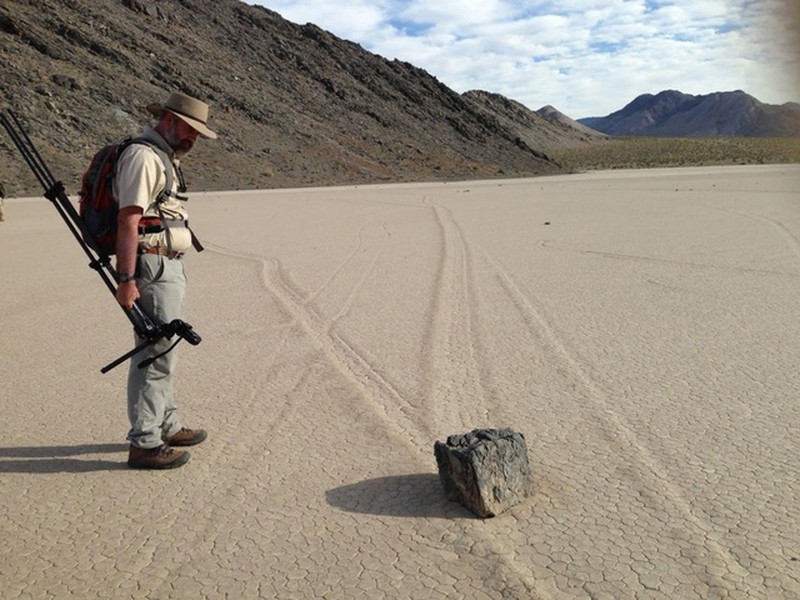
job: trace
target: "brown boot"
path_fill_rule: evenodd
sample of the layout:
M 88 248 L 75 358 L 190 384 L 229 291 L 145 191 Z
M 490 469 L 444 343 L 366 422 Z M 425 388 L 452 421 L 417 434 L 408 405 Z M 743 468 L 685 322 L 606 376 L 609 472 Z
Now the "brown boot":
M 175 450 L 171 448 L 166 444 L 160 446 L 152 449 L 141 448 L 131 445 L 129 449 L 128 466 L 132 468 L 147 469 L 167 469 L 176 468 L 181 466 L 188 462 L 190 455 L 188 451 Z
M 167 436 L 162 437 L 162 441 L 163 441 L 171 446 L 192 446 L 200 443 L 206 439 L 208 433 L 204 430 L 200 429 L 195 430 L 183 427 L 172 436 L 166 437 Z

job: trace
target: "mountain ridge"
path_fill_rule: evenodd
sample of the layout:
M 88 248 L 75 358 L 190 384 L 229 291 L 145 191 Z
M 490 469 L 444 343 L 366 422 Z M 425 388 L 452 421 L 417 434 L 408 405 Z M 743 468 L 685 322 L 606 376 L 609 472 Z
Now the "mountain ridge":
M 137 133 L 150 118 L 144 107 L 176 89 L 207 100 L 211 106 L 210 126 L 221 134 L 217 141 L 201 141 L 191 153 L 185 169 L 191 190 L 224 190 L 521 177 L 569 172 L 572 168 L 551 159 L 556 153 L 603 144 L 618 133 L 599 132 L 583 119 L 576 121 L 549 105 L 535 111 L 514 100 L 489 91 L 455 92 L 425 70 L 403 61 L 383 58 L 312 24 L 298 25 L 265 8 L 234 0 L 110 0 L 101 4 L 88 0 L 4 0 L 0 5 L 0 59 L 6 67 L 0 71 L 3 105 L 14 109 L 56 177 L 74 194 L 80 186 L 80 177 L 94 152 L 104 145 Z M 5 135 L 0 135 L 0 177 L 9 195 L 41 194 L 41 189 Z M 655 111 L 647 106 L 655 96 L 643 94 L 633 101 L 642 105 L 637 118 L 643 124 L 659 122 L 671 109 L 667 103 Z M 692 96 L 672 91 L 674 110 Z M 800 111 L 800 104 L 788 103 L 781 110 Z
M 57 178 L 62 178 L 70 193 L 79 187 L 79 178 L 96 148 L 136 133 L 149 119 L 143 107 L 176 89 L 207 100 L 211 106 L 210 126 L 221 134 L 219 141 L 201 141 L 188 157 L 186 172 L 192 189 L 243 189 L 408 181 L 515 177 L 564 172 L 540 148 L 530 147 L 496 118 L 422 69 L 403 61 L 381 58 L 312 24 L 295 25 L 269 9 L 233 0 L 113 0 L 99 5 L 89 0 L 7 0 L 0 5 L 0 60 L 11 67 L 0 71 L 4 103 L 18 113 Z M 0 144 L 0 178 L 11 195 L 38 191 L 36 181 L 20 167 L 21 161 L 3 134 Z
M 641 94 L 621 109 L 603 117 L 593 117 L 578 119 L 578 123 L 609 135 L 618 136 L 705 137 L 721 136 L 730 137 L 800 137 L 800 105 L 791 101 L 780 105 L 765 104 L 741 90 L 700 95 L 686 94 L 676 90 L 665 90 L 656 94 Z

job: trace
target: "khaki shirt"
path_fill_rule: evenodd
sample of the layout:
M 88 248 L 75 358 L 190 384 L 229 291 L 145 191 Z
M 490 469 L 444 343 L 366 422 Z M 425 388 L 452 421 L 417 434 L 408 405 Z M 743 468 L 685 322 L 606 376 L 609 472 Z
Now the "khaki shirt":
M 157 153 L 145 144 L 132 144 L 124 150 L 117 163 L 117 171 L 113 181 L 114 194 L 118 201 L 120 209 L 131 206 L 137 206 L 143 209 L 143 217 L 159 217 L 159 207 L 166 220 L 189 220 L 184 201 L 177 200 L 173 194 L 158 206 L 156 202 L 158 196 L 166 184 L 166 175 L 163 162 Z M 172 252 L 186 252 L 191 246 L 191 233 L 187 227 L 172 227 L 170 231 Z M 168 248 L 166 231 L 139 235 L 139 247 L 143 249 L 157 247 Z M 146 127 L 139 136 L 147 139 L 160 140 L 161 136 L 150 127 Z M 173 167 L 173 187 L 172 192 L 176 192 L 178 178 Z

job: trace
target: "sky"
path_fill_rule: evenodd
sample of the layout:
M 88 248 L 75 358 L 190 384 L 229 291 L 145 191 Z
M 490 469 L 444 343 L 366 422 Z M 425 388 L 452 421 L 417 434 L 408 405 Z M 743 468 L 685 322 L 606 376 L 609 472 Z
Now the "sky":
M 248 0 L 249 4 L 261 4 L 296 24 L 312 23 L 387 59 L 398 59 L 420 67 L 457 92 L 478 89 L 501 94 L 536 110 L 549 104 L 573 119 L 606 115 L 620 109 L 641 94 L 671 89 L 694 95 L 741 89 L 766 104 L 800 101 L 800 0 L 307 0 Z

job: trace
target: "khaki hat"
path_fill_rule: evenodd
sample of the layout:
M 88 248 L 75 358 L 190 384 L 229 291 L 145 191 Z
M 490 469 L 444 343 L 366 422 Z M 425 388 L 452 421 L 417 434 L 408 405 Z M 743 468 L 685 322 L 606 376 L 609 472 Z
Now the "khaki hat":
M 206 103 L 184 94 L 178 92 L 174 92 L 169 95 L 167 100 L 163 105 L 156 103 L 149 104 L 146 108 L 152 115 L 159 116 L 165 110 L 169 111 L 177 116 L 187 123 L 201 135 L 207 138 L 213 139 L 217 139 L 217 134 L 208 128 L 206 124 L 208 119 L 209 107 Z

